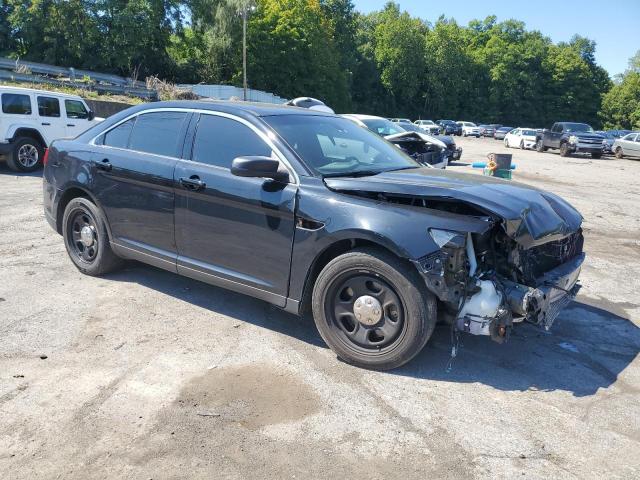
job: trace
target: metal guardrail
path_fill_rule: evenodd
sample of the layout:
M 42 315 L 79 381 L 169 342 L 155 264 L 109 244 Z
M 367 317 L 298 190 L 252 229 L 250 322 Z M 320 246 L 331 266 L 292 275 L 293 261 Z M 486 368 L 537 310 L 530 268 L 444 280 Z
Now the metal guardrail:
M 124 94 L 151 100 L 158 99 L 157 91 L 146 89 L 146 83 L 115 75 L 99 73 L 71 68 L 53 66 L 34 62 L 18 61 L 6 58 L 0 58 L 0 79 L 33 83 L 40 83 L 61 86 L 67 86 L 105 93 Z M 25 67 L 30 73 L 18 73 L 14 70 L 19 67 Z M 84 78 L 89 79 L 91 83 L 77 81 Z

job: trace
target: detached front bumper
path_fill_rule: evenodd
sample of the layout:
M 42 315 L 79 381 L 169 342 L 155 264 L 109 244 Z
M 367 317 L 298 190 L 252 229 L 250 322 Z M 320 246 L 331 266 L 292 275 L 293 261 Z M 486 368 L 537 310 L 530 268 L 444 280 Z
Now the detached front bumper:
M 451 159 L 455 160 L 459 160 L 461 157 L 462 153 L 462 149 L 461 147 L 457 147 L 454 151 L 451 152 Z
M 515 320 L 525 320 L 542 326 L 547 330 L 551 327 L 561 310 L 574 299 L 579 289 L 578 278 L 586 255 L 582 253 L 576 257 L 548 272 L 536 281 L 537 287 L 531 287 L 506 280 L 501 280 L 506 296 L 506 302 L 511 310 Z

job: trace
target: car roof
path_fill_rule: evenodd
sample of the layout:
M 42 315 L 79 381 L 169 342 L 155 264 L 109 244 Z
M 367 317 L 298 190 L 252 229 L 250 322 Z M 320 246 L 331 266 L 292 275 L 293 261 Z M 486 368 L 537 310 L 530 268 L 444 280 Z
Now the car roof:
M 389 120 L 385 118 L 377 116 L 360 114 L 342 114 L 341 116 L 345 117 L 349 117 L 360 120 Z
M 66 98 L 80 99 L 81 97 L 77 95 L 70 94 L 54 91 L 35 89 L 28 88 L 24 87 L 16 87 L 12 86 L 0 85 L 0 93 L 4 92 L 15 91 L 19 93 L 33 93 L 51 96 L 65 97 Z
M 250 115 L 258 117 L 285 115 L 335 116 L 335 114 L 305 108 L 275 104 L 253 102 L 233 101 L 227 101 L 207 100 L 186 100 L 155 102 L 142 104 L 131 111 L 140 110 L 147 110 L 165 108 L 176 108 L 217 111 L 225 113 Z

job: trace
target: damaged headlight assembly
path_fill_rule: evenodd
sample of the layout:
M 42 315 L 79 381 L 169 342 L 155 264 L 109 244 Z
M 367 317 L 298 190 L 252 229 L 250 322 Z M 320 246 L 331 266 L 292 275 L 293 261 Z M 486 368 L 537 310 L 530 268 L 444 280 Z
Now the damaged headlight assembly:
M 502 286 L 495 277 L 478 271 L 478 263 L 471 234 L 447 230 L 429 229 L 429 234 L 440 249 L 437 255 L 431 255 L 422 265 L 427 285 L 450 309 L 449 320 L 455 330 L 477 335 L 488 335 L 498 342 L 503 341 L 512 322 L 512 315 L 507 306 L 507 300 Z

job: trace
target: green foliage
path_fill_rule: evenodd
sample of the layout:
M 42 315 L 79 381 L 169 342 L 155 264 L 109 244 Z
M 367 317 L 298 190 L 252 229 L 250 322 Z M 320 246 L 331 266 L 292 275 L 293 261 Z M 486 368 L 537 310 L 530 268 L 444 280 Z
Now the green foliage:
M 634 70 L 632 64 L 630 70 L 625 74 L 621 83 L 614 85 L 608 93 L 604 96 L 601 116 L 607 128 L 640 130 L 640 71 Z
M 512 20 L 498 22 L 494 15 L 462 25 L 443 17 L 431 25 L 402 11 L 397 3 L 388 2 L 383 9 L 364 16 L 356 11 L 350 0 L 0 0 L 0 54 L 16 58 L 140 77 L 156 75 L 173 82 L 242 84 L 242 11 L 248 11 L 248 86 L 289 97 L 309 95 L 321 98 L 337 110 L 417 118 L 446 118 L 542 127 L 559 120 L 585 121 L 595 125 L 638 126 L 637 76 L 640 72 L 640 52 L 631 60 L 628 72 L 613 82 L 595 60 L 596 43 L 577 34 L 569 42 L 556 44 L 539 32 L 527 30 L 523 22 Z

